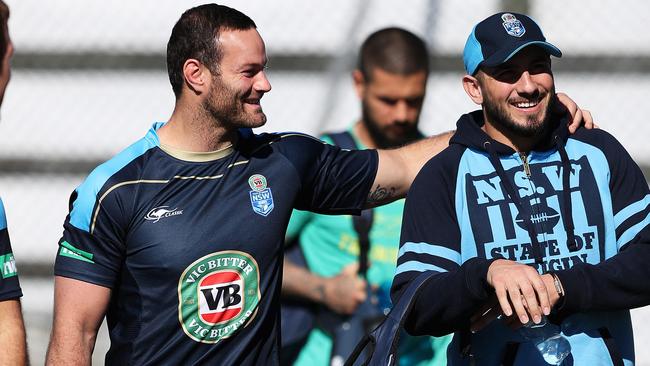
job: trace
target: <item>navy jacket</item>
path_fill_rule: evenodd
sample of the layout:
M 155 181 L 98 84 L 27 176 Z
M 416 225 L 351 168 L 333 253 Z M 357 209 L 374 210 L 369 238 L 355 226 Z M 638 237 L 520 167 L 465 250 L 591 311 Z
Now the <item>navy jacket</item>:
M 425 165 L 412 186 L 407 198 L 393 296 L 397 298 L 407 283 L 422 271 L 437 272 L 425 285 L 405 326 L 411 333 L 437 335 L 458 332 L 449 349 L 449 364 L 464 364 L 468 361 L 460 356 L 460 333 L 469 327 L 469 317 L 484 304 L 493 291 L 486 281 L 488 266 L 495 258 L 505 258 L 534 266 L 540 273 L 555 272 L 560 277 L 566 293 L 551 319 L 561 323 L 563 332 L 572 345 L 571 359 L 574 365 L 612 365 L 610 353 L 602 338 L 603 328 L 612 336 L 612 344 L 628 365 L 634 362 L 632 330 L 628 309 L 650 303 L 650 229 L 650 197 L 647 183 L 640 170 L 620 144 L 604 130 L 579 130 L 569 137 L 564 121 L 555 121 L 555 128 L 538 148 L 524 156 L 491 139 L 480 127 L 484 124 L 481 110 L 461 117 L 449 147 Z M 495 321 L 483 330 L 470 336 L 471 347 L 479 365 L 499 365 L 508 341 L 520 344 L 515 364 L 544 365 L 542 358 L 532 345 L 499 321 Z

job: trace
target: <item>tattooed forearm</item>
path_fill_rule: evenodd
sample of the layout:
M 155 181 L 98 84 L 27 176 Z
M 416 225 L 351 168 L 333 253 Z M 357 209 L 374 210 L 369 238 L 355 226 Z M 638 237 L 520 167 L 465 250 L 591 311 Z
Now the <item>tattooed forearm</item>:
M 321 284 L 318 284 L 314 289 L 314 290 L 316 293 L 316 297 L 320 303 L 325 303 L 326 299 L 326 295 L 325 286 L 322 282 Z
M 383 187 L 378 184 L 376 188 L 370 191 L 366 202 L 368 206 L 374 206 L 390 201 L 395 196 L 396 188 L 392 187 Z

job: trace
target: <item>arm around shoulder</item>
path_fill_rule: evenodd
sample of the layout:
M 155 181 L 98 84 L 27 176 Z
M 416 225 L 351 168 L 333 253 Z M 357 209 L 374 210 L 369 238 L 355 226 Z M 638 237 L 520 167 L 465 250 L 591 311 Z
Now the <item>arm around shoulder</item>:
M 420 170 L 428 160 L 439 153 L 447 147 L 454 131 L 450 131 L 444 133 L 429 137 L 420 141 L 407 145 L 397 149 L 385 150 L 378 150 L 379 156 L 379 165 L 376 177 L 368 196 L 367 206 L 372 207 L 388 203 L 396 199 L 403 198 L 408 191 L 413 181 Z
M 111 295 L 111 290 L 105 287 L 61 276 L 55 276 L 54 313 L 52 332 L 48 349 L 46 363 L 48 365 L 90 365 L 93 351 L 98 330 L 104 317 Z

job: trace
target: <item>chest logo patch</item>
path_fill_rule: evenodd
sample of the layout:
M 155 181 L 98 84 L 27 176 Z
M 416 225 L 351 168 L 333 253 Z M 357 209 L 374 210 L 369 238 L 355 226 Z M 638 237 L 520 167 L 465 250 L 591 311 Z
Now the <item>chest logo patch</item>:
M 259 269 L 257 263 L 249 254 L 238 251 L 223 251 L 210 254 L 199 259 L 186 268 L 179 280 L 178 288 L 179 304 L 179 320 L 185 334 L 195 341 L 213 344 L 231 336 L 244 327 L 254 318 L 260 298 L 259 281 Z
M 177 208 L 171 208 L 168 206 L 161 206 L 155 208 L 151 210 L 146 214 L 145 219 L 154 223 L 156 223 L 162 219 L 173 216 L 182 215 L 184 211 Z
M 249 191 L 249 196 L 253 211 L 258 214 L 266 217 L 274 209 L 274 204 L 272 192 L 270 187 L 267 187 L 267 180 L 263 175 L 255 174 L 248 178 L 248 181 L 251 191 Z

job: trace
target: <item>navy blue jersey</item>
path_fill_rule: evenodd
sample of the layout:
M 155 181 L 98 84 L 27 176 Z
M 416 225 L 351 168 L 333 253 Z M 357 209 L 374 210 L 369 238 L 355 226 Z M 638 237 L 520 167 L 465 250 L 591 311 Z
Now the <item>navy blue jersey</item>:
M 22 293 L 19 283 L 17 270 L 10 242 L 9 237 L 5 212 L 2 200 L 0 198 L 0 275 L 0 301 L 10 299 L 21 297 Z
M 409 281 L 425 270 L 435 272 L 418 297 L 407 325 L 412 332 L 430 334 L 458 332 L 449 348 L 448 359 L 451 365 L 468 364 L 470 360 L 461 357 L 462 331 L 469 328 L 469 319 L 488 299 L 493 290 L 487 283 L 486 274 L 492 259 L 504 258 L 533 266 L 541 273 L 555 272 L 560 277 L 566 294 L 550 319 L 562 324 L 562 331 L 571 344 L 573 365 L 611 365 L 616 353 L 626 360 L 626 366 L 635 362 L 629 309 L 650 303 L 650 244 L 650 192 L 641 171 L 623 148 L 612 136 L 601 130 L 579 130 L 569 137 L 564 123 L 560 123 L 546 144 L 524 156 L 488 137 L 481 129 L 483 115 L 480 111 L 460 117 L 456 134 L 448 148 L 428 162 L 419 173 L 407 196 L 393 295 L 398 296 Z M 524 339 L 499 319 L 482 330 L 468 336 L 477 365 L 500 365 L 507 343 L 520 343 L 515 365 L 546 365 L 532 343 Z M 610 335 L 617 353 L 605 346 L 603 333 Z
M 112 296 L 107 315 L 111 346 L 106 358 L 107 364 L 136 364 L 140 365 L 185 364 L 252 365 L 278 363 L 280 293 L 285 229 L 293 208 L 326 213 L 358 214 L 363 206 L 376 173 L 378 159 L 375 151 L 352 152 L 340 150 L 309 136 L 295 133 L 254 135 L 250 130 L 242 130 L 237 145 L 215 153 L 194 154 L 175 151 L 160 145 L 156 131 L 162 124 L 154 125 L 145 137 L 93 171 L 73 193 L 55 266 L 55 274 L 111 288 Z

